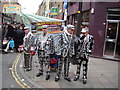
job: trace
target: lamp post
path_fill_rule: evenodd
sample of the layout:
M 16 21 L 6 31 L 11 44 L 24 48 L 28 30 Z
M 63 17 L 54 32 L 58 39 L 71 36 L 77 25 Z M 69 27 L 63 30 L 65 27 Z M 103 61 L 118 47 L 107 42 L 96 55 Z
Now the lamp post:
M 78 13 L 78 18 L 77 23 L 78 21 L 77 26 L 76 35 L 80 35 L 81 31 L 81 27 L 80 27 L 82 23 L 82 2 L 83 1 L 79 2 Z

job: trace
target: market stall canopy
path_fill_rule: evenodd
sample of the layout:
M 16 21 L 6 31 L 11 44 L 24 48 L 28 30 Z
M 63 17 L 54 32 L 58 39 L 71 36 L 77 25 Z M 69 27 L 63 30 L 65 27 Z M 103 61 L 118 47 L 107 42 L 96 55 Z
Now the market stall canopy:
M 25 25 L 30 25 L 32 21 L 33 22 L 64 22 L 64 20 L 56 19 L 42 16 L 35 15 L 33 14 L 29 14 L 21 13 L 20 15 L 22 20 Z

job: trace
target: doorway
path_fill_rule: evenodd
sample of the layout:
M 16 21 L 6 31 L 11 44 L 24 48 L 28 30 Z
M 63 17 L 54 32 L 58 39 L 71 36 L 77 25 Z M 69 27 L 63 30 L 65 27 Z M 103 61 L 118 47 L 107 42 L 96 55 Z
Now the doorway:
M 110 58 L 120 58 L 120 20 L 107 20 L 106 32 L 105 41 L 104 47 L 104 51 L 103 55 Z

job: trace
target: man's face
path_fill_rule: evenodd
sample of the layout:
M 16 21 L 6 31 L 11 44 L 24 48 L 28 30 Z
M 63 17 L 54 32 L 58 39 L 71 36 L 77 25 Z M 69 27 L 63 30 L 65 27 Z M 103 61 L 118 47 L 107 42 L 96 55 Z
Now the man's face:
M 45 33 L 47 33 L 47 27 L 45 30 L 43 27 L 42 31 Z
M 28 34 L 29 32 L 29 30 L 27 29 L 23 31 L 26 33 L 24 34 Z
M 74 33 L 73 32 L 73 30 L 69 28 L 68 27 L 67 32 L 70 34 Z
M 88 32 L 82 32 L 83 36 L 87 36 Z

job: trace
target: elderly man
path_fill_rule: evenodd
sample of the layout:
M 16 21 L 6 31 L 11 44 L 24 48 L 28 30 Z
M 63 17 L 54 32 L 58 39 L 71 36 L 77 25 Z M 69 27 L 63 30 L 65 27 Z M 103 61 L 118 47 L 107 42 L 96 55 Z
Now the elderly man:
M 82 29 L 80 37 L 79 37 L 77 42 L 76 42 L 78 45 L 76 56 L 77 60 L 78 58 L 77 62 L 78 60 L 76 75 L 74 79 L 74 81 L 77 81 L 79 79 L 81 66 L 83 62 L 83 84 L 86 84 L 87 82 L 87 75 L 88 63 L 89 57 L 92 52 L 94 43 L 94 39 L 92 35 L 89 34 L 89 29 L 86 27 Z
M 69 56 L 72 56 L 73 53 L 70 52 L 74 51 L 70 49 L 73 49 L 71 45 L 72 45 L 73 36 L 74 26 L 72 25 L 67 25 L 67 30 L 62 33 L 59 38 L 60 42 L 59 40 L 60 43 L 59 44 L 60 47 L 59 52 L 61 51 L 61 54 L 58 55 L 58 52 L 57 55 L 59 56 L 58 67 L 57 74 L 55 78 L 56 83 L 60 78 L 61 73 L 62 69 L 62 66 L 64 62 L 64 79 L 70 82 L 71 82 L 71 79 L 67 76 L 69 76 L 69 65 L 70 61 L 69 60 Z
M 40 67 L 39 71 L 36 76 L 37 77 L 41 76 L 42 74 L 43 76 L 43 62 L 46 62 L 47 69 L 46 70 L 46 79 L 45 77 L 46 80 L 50 79 L 50 54 L 53 54 L 54 52 L 53 44 L 53 40 L 51 35 L 47 33 L 48 29 L 48 25 L 43 25 L 42 28 L 43 33 L 40 35 L 38 37 L 36 41 L 38 41 L 35 43 L 37 43 L 38 57 L 40 65 Z
M 25 36 L 24 37 L 23 45 L 19 46 L 21 49 L 23 46 L 24 52 L 24 68 L 26 68 L 26 71 L 31 71 L 32 67 L 32 56 L 31 52 L 34 52 L 35 44 L 34 43 L 34 39 L 35 39 L 33 35 L 30 31 L 30 28 L 28 27 L 24 27 Z

